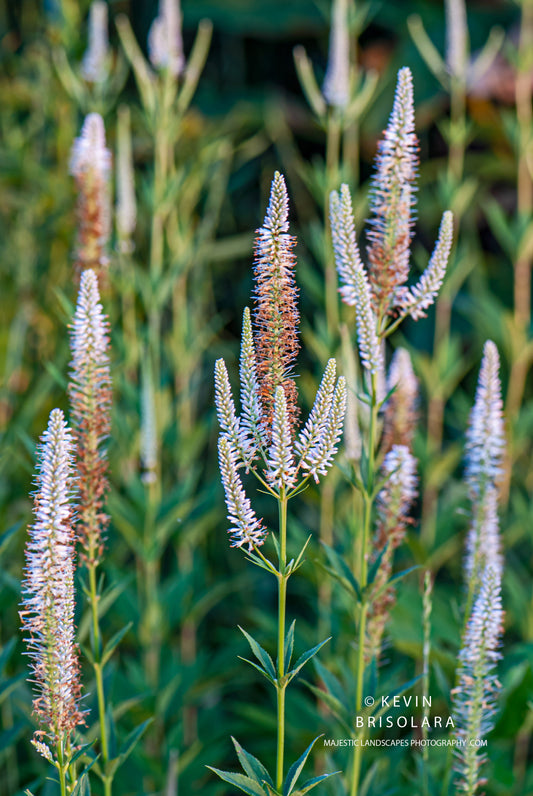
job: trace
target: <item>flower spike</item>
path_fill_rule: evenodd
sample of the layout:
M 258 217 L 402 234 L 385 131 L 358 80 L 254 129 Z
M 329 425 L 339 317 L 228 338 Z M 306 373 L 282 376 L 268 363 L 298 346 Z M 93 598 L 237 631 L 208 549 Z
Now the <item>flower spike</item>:
M 382 446 L 385 451 L 390 450 L 393 445 L 403 445 L 411 449 L 417 418 L 418 382 L 414 373 L 410 356 L 407 350 L 399 347 L 395 352 L 391 361 L 387 381 L 387 391 L 395 390 L 388 399 L 385 408 L 384 426 Z
M 159 0 L 159 11 L 150 28 L 148 39 L 148 50 L 151 63 L 157 69 L 168 69 L 174 77 L 179 77 L 185 69 L 185 60 L 183 52 L 182 29 L 182 14 L 179 0 Z
M 297 304 L 297 290 L 294 278 L 295 259 L 293 253 L 294 240 L 288 233 L 288 196 L 283 176 L 276 171 L 272 184 L 269 203 L 263 226 L 257 232 L 255 248 L 256 254 L 254 273 L 255 287 L 255 310 L 254 315 L 257 370 L 264 428 L 271 429 L 273 421 L 275 396 L 278 387 L 282 386 L 285 393 L 289 425 L 292 432 L 298 417 L 296 384 L 291 376 L 292 369 L 299 347 L 297 330 L 299 319 Z
M 251 507 L 250 502 L 245 493 L 238 471 L 237 452 L 228 435 L 223 433 L 219 437 L 218 445 L 220 469 L 228 512 L 228 519 L 233 526 L 227 531 L 232 535 L 231 547 L 241 547 L 247 543 L 249 553 L 254 547 L 262 545 L 266 536 L 266 530 Z
M 110 232 L 110 209 L 109 186 L 111 167 L 111 155 L 105 144 L 105 130 L 102 117 L 96 113 L 91 113 L 86 117 L 79 137 L 75 139 L 71 152 L 70 171 L 75 178 L 78 190 L 77 212 L 78 216 L 78 243 L 76 253 L 76 268 L 78 273 L 87 268 L 93 268 L 98 272 L 108 265 L 108 259 L 106 251 Z
M 499 356 L 497 346 L 490 340 L 485 343 L 474 405 L 471 411 L 469 425 L 466 436 L 466 479 L 473 496 L 479 495 L 485 484 L 493 484 L 498 482 L 501 475 L 505 441 L 503 418 L 503 406 L 499 373 Z
M 350 75 L 348 9 L 347 0 L 335 0 L 333 8 L 329 47 L 328 62 L 322 90 L 323 95 L 329 106 L 336 108 L 345 109 L 349 101 L 350 96 L 349 87 L 349 79 Z
M 451 211 L 446 211 L 443 215 L 436 244 L 428 266 L 415 286 L 405 291 L 399 290 L 398 295 L 398 304 L 402 316 L 410 315 L 415 321 L 425 316 L 425 312 L 435 301 L 443 282 L 453 241 L 453 216 Z
M 81 68 L 81 73 L 84 79 L 88 82 L 97 84 L 105 81 L 108 75 L 109 69 L 108 11 L 107 3 L 102 0 L 92 0 L 89 11 L 89 34 L 88 47 L 84 55 Z
M 240 361 L 241 405 L 241 416 L 240 421 L 242 434 L 247 438 L 250 449 L 250 455 L 255 458 L 256 449 L 262 446 L 261 430 L 262 426 L 261 420 L 262 414 L 256 363 L 256 359 L 250 313 L 249 309 L 245 307 L 243 319 Z
M 77 305 L 71 328 L 71 344 L 72 358 L 69 391 L 71 406 L 71 415 L 77 450 L 77 465 L 79 477 L 79 500 L 77 530 L 82 545 L 82 558 L 92 566 L 97 565 L 103 553 L 104 535 L 109 519 L 103 510 L 105 497 L 108 487 L 107 476 L 107 459 L 104 444 L 110 432 L 111 384 L 108 350 L 109 344 L 109 325 L 101 305 L 96 273 L 90 269 L 81 274 Z
M 296 472 L 294 464 L 286 397 L 282 386 L 279 386 L 276 391 L 272 429 L 272 440 L 269 452 L 268 467 L 266 475 L 271 486 L 279 490 L 283 488 L 289 489 L 295 485 L 296 477 Z
M 398 287 L 408 280 L 411 232 L 412 226 L 411 214 L 414 203 L 414 183 L 417 172 L 418 158 L 417 154 L 418 142 L 414 131 L 415 125 L 412 75 L 407 67 L 399 71 L 393 108 L 388 125 L 378 146 L 376 161 L 376 173 L 372 181 L 371 204 L 368 256 L 371 284 L 375 307 L 384 310 L 389 310 L 390 301 Z
M 340 292 L 346 304 L 355 306 L 359 348 L 362 364 L 372 373 L 377 374 L 384 364 L 377 334 L 377 320 L 372 307 L 372 295 L 366 272 L 361 261 L 356 241 L 351 198 L 348 185 L 342 184 L 340 195 L 333 191 L 330 198 L 330 216 L 334 250 L 337 268 L 342 283 Z
M 498 650 L 500 646 L 504 615 L 501 603 L 501 574 L 488 566 L 483 573 L 481 587 L 466 628 L 459 657 L 458 686 L 453 693 L 453 711 L 457 738 L 466 743 L 456 748 L 456 769 L 460 776 L 459 788 L 463 793 L 474 794 L 482 783 L 480 772 L 486 756 L 480 749 L 469 742 L 473 739 L 480 740 L 493 728 L 496 709 L 496 698 L 500 688 L 495 671 L 497 661 L 501 656 Z
M 34 512 L 35 520 L 29 531 L 29 539 L 26 550 L 25 579 L 22 588 L 23 597 L 20 614 L 31 664 L 32 679 L 36 693 L 33 702 L 33 708 L 41 726 L 35 737 L 35 744 L 39 752 L 50 761 L 53 755 L 47 744 L 41 743 L 44 735 L 52 745 L 69 740 L 71 734 L 84 719 L 80 706 L 81 689 L 77 646 L 75 640 L 74 613 L 74 570 L 75 540 L 71 514 L 71 503 L 74 488 L 73 457 L 74 440 L 60 409 L 51 411 L 48 426 L 41 439 L 38 455 Z

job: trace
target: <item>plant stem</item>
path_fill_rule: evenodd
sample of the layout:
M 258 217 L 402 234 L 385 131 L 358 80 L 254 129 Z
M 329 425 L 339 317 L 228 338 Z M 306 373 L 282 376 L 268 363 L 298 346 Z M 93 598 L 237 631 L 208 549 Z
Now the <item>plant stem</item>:
M 324 206 L 325 234 L 324 242 L 325 252 L 324 258 L 325 264 L 325 275 L 326 311 L 327 327 L 330 337 L 339 326 L 339 319 L 337 295 L 337 281 L 335 264 L 330 243 L 329 204 L 330 191 L 335 188 L 338 178 L 341 136 L 341 124 L 336 112 L 330 111 L 328 115 L 327 126 L 326 153 L 326 172 Z
M 276 687 L 277 691 L 277 753 L 276 784 L 277 790 L 281 792 L 284 778 L 284 753 L 285 731 L 285 685 L 284 681 L 285 636 L 286 599 L 287 581 L 286 568 L 287 504 L 287 498 L 283 489 L 279 499 L 280 557 L 278 579 L 278 653 L 277 668 L 278 678 Z
M 99 627 L 98 608 L 98 602 L 99 598 L 97 593 L 96 574 L 96 566 L 90 564 L 89 569 L 89 582 L 93 632 L 93 656 L 94 662 L 93 666 L 95 675 L 97 691 L 97 696 L 99 715 L 101 750 L 104 764 L 108 761 L 109 756 L 106 723 L 105 720 L 105 698 L 103 682 L 103 669 L 101 664 L 102 648 L 101 636 Z
M 360 714 L 363 706 L 363 693 L 365 662 L 365 642 L 368 602 L 364 592 L 367 585 L 368 569 L 368 547 L 370 535 L 373 502 L 375 455 L 377 420 L 377 388 L 376 377 L 373 373 L 371 380 L 371 411 L 368 448 L 368 469 L 363 498 L 363 532 L 360 556 L 360 584 L 362 595 L 361 607 L 359 617 L 358 645 L 356 665 L 356 693 L 355 708 L 356 716 Z M 361 766 L 362 746 L 360 741 L 354 748 L 350 796 L 357 796 L 359 785 Z M 364 727 L 358 732 L 359 742 L 364 736 L 365 732 Z

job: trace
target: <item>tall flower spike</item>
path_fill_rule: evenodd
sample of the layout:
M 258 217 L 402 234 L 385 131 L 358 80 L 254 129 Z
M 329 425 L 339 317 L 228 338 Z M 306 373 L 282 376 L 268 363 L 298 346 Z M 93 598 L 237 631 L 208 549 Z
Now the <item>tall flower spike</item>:
M 96 113 L 91 113 L 85 118 L 80 137 L 75 139 L 71 152 L 70 171 L 76 181 L 78 192 L 77 214 L 78 218 L 78 237 L 76 255 L 76 268 L 79 275 L 85 268 L 93 268 L 99 273 L 109 263 L 106 251 L 110 231 L 109 184 L 111 168 L 111 155 L 105 144 L 105 130 L 102 117 Z
M 496 663 L 501 656 L 499 652 L 504 616 L 500 598 L 501 574 L 488 566 L 483 574 L 481 587 L 468 622 L 459 656 L 458 685 L 453 694 L 453 714 L 457 739 L 466 743 L 455 748 L 456 768 L 460 776 L 459 791 L 468 794 L 475 794 L 483 783 L 480 773 L 487 756 L 477 746 L 471 745 L 470 740 L 481 740 L 493 727 L 496 708 L 495 701 L 500 687 L 495 673 Z
M 324 97 L 329 105 L 334 108 L 345 109 L 349 101 L 349 73 L 350 67 L 349 44 L 348 7 L 347 0 L 335 0 L 333 7 L 329 46 L 328 63 L 322 91 Z
M 415 321 L 425 316 L 425 311 L 434 303 L 443 282 L 453 241 L 453 216 L 451 211 L 446 211 L 443 215 L 439 231 L 438 239 L 429 263 L 417 284 L 409 289 L 403 289 L 398 292 L 398 300 L 397 304 L 402 316 L 410 315 Z
M 268 481 L 273 488 L 280 490 L 284 488 L 289 489 L 295 485 L 296 479 L 296 470 L 294 464 L 286 397 L 282 386 L 278 386 L 275 397 L 274 414 L 272 426 L 272 439 L 269 451 L 266 476 Z
M 262 445 L 261 432 L 261 421 L 262 415 L 254 345 L 250 313 L 249 309 L 245 308 L 243 316 L 240 361 L 241 407 L 241 415 L 240 420 L 241 432 L 248 441 L 250 448 L 250 456 L 255 457 L 257 450 Z
M 148 50 L 151 63 L 157 69 L 168 69 L 176 78 L 182 73 L 185 67 L 185 60 L 183 52 L 182 29 L 182 17 L 180 0 L 159 0 L 159 10 L 158 15 L 154 20 L 149 31 L 148 42 Z
M 88 47 L 84 55 L 81 68 L 82 77 L 89 83 L 102 83 L 106 80 L 109 70 L 108 11 L 107 3 L 102 0 L 92 0 L 89 11 L 89 26 Z
M 482 572 L 488 567 L 501 576 L 503 569 L 503 563 L 499 530 L 498 509 L 498 490 L 492 485 L 488 485 L 484 491 L 483 497 L 475 509 L 474 515 L 468 535 L 466 547 L 465 574 L 468 583 L 473 578 L 477 581 Z
M 71 328 L 71 346 L 72 358 L 69 391 L 71 406 L 71 416 L 77 448 L 77 464 L 79 479 L 79 505 L 77 515 L 77 532 L 83 548 L 82 556 L 91 565 L 97 564 L 103 552 L 104 532 L 109 520 L 103 509 L 108 484 L 106 476 L 107 460 L 103 446 L 110 430 L 111 386 L 108 351 L 109 341 L 109 326 L 101 306 L 96 273 L 87 269 L 81 276 L 77 305 Z
M 411 449 L 413 437 L 416 429 L 418 393 L 418 382 L 414 373 L 410 356 L 407 350 L 403 348 L 397 348 L 390 365 L 387 381 L 387 391 L 394 390 L 386 402 L 382 446 L 384 451 L 390 450 L 393 445 L 403 445 Z
M 382 139 L 378 144 L 378 153 L 376 159 L 376 173 L 372 182 L 368 238 L 370 242 L 368 249 L 368 258 L 370 269 L 370 280 L 375 306 L 382 312 L 390 310 L 390 304 L 397 288 L 407 282 L 409 271 L 409 257 L 412 223 L 411 214 L 414 203 L 414 183 L 417 172 L 418 159 L 417 152 L 418 144 L 415 132 L 413 89 L 411 72 L 407 67 L 399 71 L 394 103 L 389 122 Z
M 349 189 L 344 183 L 339 194 L 333 191 L 330 197 L 330 215 L 333 243 L 337 268 L 341 281 L 340 292 L 346 304 L 355 307 L 360 357 L 365 368 L 376 375 L 384 363 L 377 333 L 377 320 L 372 307 L 372 295 L 367 276 L 361 261 L 356 241 L 352 205 Z
M 34 743 L 39 752 L 50 761 L 53 755 L 47 745 L 41 742 L 45 736 L 52 746 L 61 741 L 67 741 L 77 725 L 83 722 L 83 715 L 79 707 L 81 692 L 77 646 L 75 642 L 74 613 L 74 567 L 75 543 L 70 504 L 73 494 L 73 440 L 61 410 L 56 409 L 51 412 L 48 425 L 39 444 L 34 511 L 35 521 L 29 529 L 29 539 L 26 550 L 26 568 L 22 591 L 23 597 L 20 614 L 28 652 L 35 691 L 33 709 L 42 728 L 36 733 Z
M 466 480 L 474 497 L 480 494 L 485 484 L 497 483 L 501 475 L 505 441 L 503 417 L 503 407 L 499 374 L 499 356 L 497 346 L 490 340 L 485 343 L 474 405 L 470 415 L 469 427 L 466 434 Z
M 446 64 L 448 71 L 453 77 L 464 80 L 466 76 L 468 45 L 468 33 L 465 0 L 446 0 L 445 4 L 446 8 Z
M 233 526 L 227 531 L 232 535 L 231 547 L 241 547 L 246 544 L 248 545 L 248 553 L 252 551 L 254 545 L 259 546 L 263 544 L 267 532 L 251 507 L 250 502 L 245 493 L 238 471 L 237 452 L 229 437 L 224 433 L 219 436 L 218 446 L 219 456 L 219 462 L 226 503 L 228 511 L 228 519 Z
M 299 315 L 297 305 L 297 291 L 294 278 L 295 259 L 293 253 L 294 239 L 288 234 L 288 196 L 283 176 L 276 171 L 272 184 L 269 203 L 263 226 L 256 232 L 254 277 L 255 283 L 255 310 L 254 315 L 257 370 L 265 436 L 268 442 L 273 420 L 275 395 L 278 387 L 282 386 L 285 393 L 289 426 L 292 434 L 298 415 L 296 382 L 290 376 L 298 350 L 298 331 Z
M 378 523 L 376 532 L 375 547 L 378 554 L 384 550 L 373 584 L 374 597 L 370 606 L 367 633 L 368 652 L 370 657 L 379 657 L 383 634 L 390 610 L 395 600 L 395 592 L 394 587 L 386 585 L 391 575 L 394 550 L 399 547 L 403 540 L 410 520 L 409 514 L 417 492 L 416 461 L 406 446 L 396 445 L 386 454 L 381 468 L 383 477 L 387 479 L 385 484 L 378 496 Z

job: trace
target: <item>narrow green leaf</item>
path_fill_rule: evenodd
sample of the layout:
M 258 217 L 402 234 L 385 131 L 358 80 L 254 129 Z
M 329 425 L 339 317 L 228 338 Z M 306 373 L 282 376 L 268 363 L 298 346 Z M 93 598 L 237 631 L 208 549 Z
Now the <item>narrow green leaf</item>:
M 13 637 L 5 644 L 0 653 L 0 673 L 6 664 L 12 653 L 17 641 L 15 637 Z
M 293 669 L 288 673 L 290 682 L 294 677 L 310 659 L 314 657 L 323 646 L 331 640 L 331 637 L 328 638 L 312 648 L 303 653 L 297 661 Z
M 275 684 L 276 682 L 276 678 L 272 678 L 271 675 L 260 666 L 254 662 L 248 659 L 241 656 L 238 656 L 239 659 L 249 664 L 263 675 L 270 683 Z
M 17 522 L 0 535 L 0 556 L 13 537 L 20 528 L 22 524 L 21 522 Z
M 359 602 L 362 599 L 360 586 L 357 580 L 342 557 L 331 547 L 323 543 L 322 543 L 332 567 L 339 576 L 347 581 L 352 588 Z
M 239 773 L 226 772 L 211 766 L 206 766 L 223 780 L 235 786 L 250 796 L 265 796 L 265 791 L 259 784 L 252 779 Z
M 268 653 L 260 646 L 251 635 L 246 632 L 240 625 L 239 628 L 247 640 L 256 658 L 262 665 L 265 671 L 270 675 L 272 679 L 276 679 L 276 673 L 272 659 Z
M 102 656 L 101 661 L 101 665 L 104 666 L 108 661 L 112 655 L 114 651 L 131 627 L 133 623 L 129 622 L 119 631 L 115 634 L 105 646 Z
M 324 781 L 324 780 L 336 775 L 342 773 L 341 771 L 334 771 L 336 772 L 327 773 L 313 778 L 307 781 L 299 791 L 299 793 L 303 796 L 311 790 L 317 785 Z
M 233 743 L 240 762 L 246 774 L 260 785 L 265 781 L 273 787 L 273 782 L 269 773 L 262 763 L 255 757 L 249 753 L 232 737 L 231 739 Z
M 313 747 L 317 740 L 323 736 L 321 734 L 314 739 L 301 756 L 289 769 L 285 782 L 283 792 L 283 796 L 290 796 L 293 790 L 297 780 Z
M 373 583 L 377 574 L 382 561 L 388 549 L 388 542 L 381 550 L 369 568 L 367 582 L 367 586 L 371 586 Z
M 325 691 L 314 685 L 309 683 L 306 683 L 310 690 L 314 693 L 317 698 L 324 702 L 346 731 L 349 736 L 352 732 L 352 728 L 350 724 L 351 717 L 344 705 L 329 692 Z
M 292 656 L 294 644 L 294 640 L 295 620 L 293 620 L 285 639 L 284 669 L 283 670 L 284 673 L 288 672 Z
M 122 765 L 129 756 L 149 725 L 152 723 L 153 719 L 149 718 L 142 723 L 129 734 L 121 748 L 118 757 L 113 761 L 112 772 L 113 773 L 117 770 L 120 765 Z

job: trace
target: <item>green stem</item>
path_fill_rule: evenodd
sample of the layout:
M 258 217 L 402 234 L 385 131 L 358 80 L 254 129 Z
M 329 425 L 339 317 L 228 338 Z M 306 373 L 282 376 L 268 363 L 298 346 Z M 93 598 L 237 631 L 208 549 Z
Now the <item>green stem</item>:
M 67 785 L 66 776 L 68 768 L 68 764 L 65 763 L 65 758 L 63 746 L 63 738 L 57 741 L 57 761 L 58 759 L 57 767 L 59 775 L 60 791 L 61 796 L 67 796 Z
M 284 669 L 285 645 L 286 597 L 287 586 L 286 565 L 287 556 L 286 551 L 287 523 L 287 498 L 283 489 L 279 499 L 280 557 L 278 579 L 278 658 L 277 662 L 278 676 L 276 687 L 277 691 L 277 753 L 276 784 L 277 790 L 281 792 L 284 778 L 284 754 L 285 732 L 285 673 Z
M 330 335 L 338 329 L 339 321 L 337 295 L 337 281 L 335 264 L 330 243 L 329 206 L 329 199 L 330 191 L 337 186 L 339 166 L 341 135 L 341 124 L 336 112 L 329 112 L 327 123 L 326 158 L 326 188 L 324 200 L 325 240 L 325 283 L 327 327 Z
M 95 676 L 99 719 L 101 749 L 104 775 L 102 779 L 106 796 L 111 796 L 112 790 L 112 777 L 108 777 L 105 773 L 107 763 L 109 759 L 109 750 L 107 734 L 105 697 L 103 677 L 103 667 L 101 662 L 102 650 L 102 642 L 99 625 L 98 608 L 99 597 L 97 592 L 96 571 L 96 566 L 92 564 L 89 568 L 89 586 L 93 633 L 93 667 Z
M 362 599 L 359 620 L 358 643 L 355 678 L 356 682 L 356 693 L 355 708 L 356 716 L 361 714 L 363 703 L 363 693 L 365 662 L 365 641 L 368 604 L 364 591 L 367 585 L 368 569 L 368 549 L 371 525 L 374 487 L 374 477 L 377 418 L 377 382 L 376 377 L 373 373 L 371 384 L 371 411 L 368 450 L 368 469 L 364 495 L 363 512 L 363 532 L 360 555 L 360 583 L 362 594 Z M 361 741 L 364 737 L 365 731 L 364 726 L 358 733 L 359 742 L 354 748 L 350 796 L 357 796 L 361 771 L 362 753 L 362 746 Z

